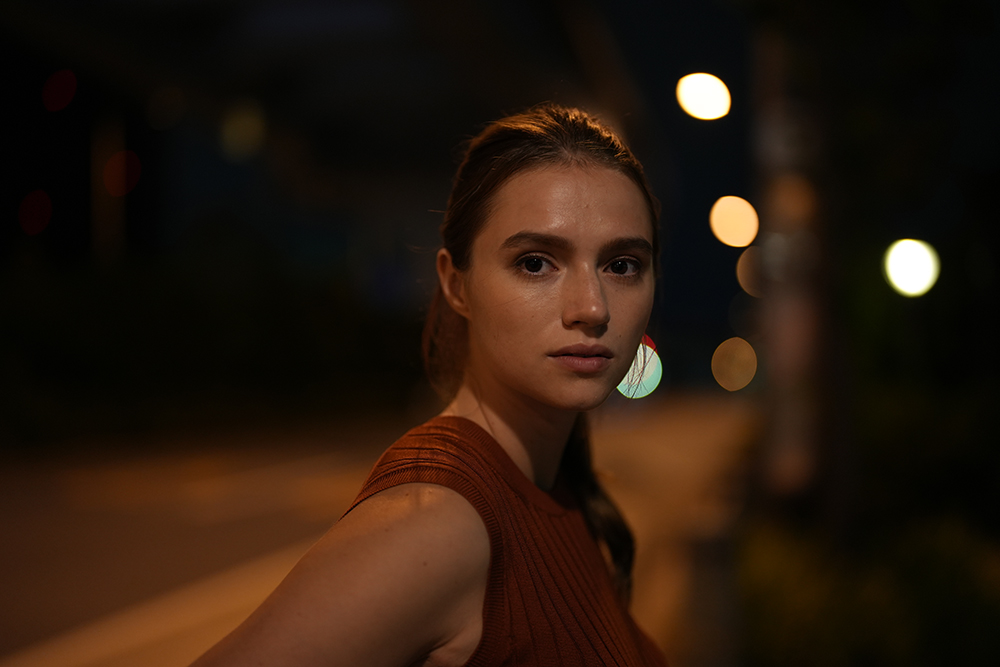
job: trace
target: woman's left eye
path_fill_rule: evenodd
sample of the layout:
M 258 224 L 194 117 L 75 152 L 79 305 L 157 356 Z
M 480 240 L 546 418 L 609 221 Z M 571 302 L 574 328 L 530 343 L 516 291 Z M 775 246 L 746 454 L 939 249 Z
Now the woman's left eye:
M 607 267 L 610 272 L 617 275 L 626 276 L 637 274 L 640 270 L 640 265 L 636 260 L 628 258 L 618 258 L 610 262 Z

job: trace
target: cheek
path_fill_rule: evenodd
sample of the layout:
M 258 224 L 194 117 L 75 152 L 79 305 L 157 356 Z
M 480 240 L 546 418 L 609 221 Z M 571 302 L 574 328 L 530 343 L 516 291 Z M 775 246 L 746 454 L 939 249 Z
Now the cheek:
M 492 333 L 495 343 L 506 346 L 517 345 L 526 338 L 537 337 L 539 323 L 541 319 L 536 303 L 520 295 L 512 297 L 507 293 L 506 298 L 495 300 L 479 312 L 485 327 Z
M 470 301 L 470 334 L 483 344 L 491 345 L 493 355 L 508 356 L 524 349 L 526 342 L 539 339 L 545 321 L 546 301 L 543 295 L 522 285 L 512 284 L 508 281 L 499 282 L 485 290 L 481 285 L 474 299 Z
M 644 329 L 651 314 L 653 303 L 651 290 L 641 292 L 631 291 L 618 294 L 612 303 L 612 318 L 617 317 L 619 323 L 626 329 L 631 330 L 635 328 Z

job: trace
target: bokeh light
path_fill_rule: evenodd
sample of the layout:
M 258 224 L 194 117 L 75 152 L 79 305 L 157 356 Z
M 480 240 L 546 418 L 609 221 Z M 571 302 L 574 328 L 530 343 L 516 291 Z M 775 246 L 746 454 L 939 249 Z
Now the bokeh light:
M 648 336 L 644 336 L 631 366 L 625 377 L 617 387 L 618 391 L 628 398 L 635 399 L 646 397 L 656 389 L 662 378 L 663 372 L 662 363 L 655 349 L 655 344 Z
M 19 224 L 24 232 L 29 235 L 36 235 L 43 231 L 49 224 L 52 213 L 52 203 L 47 193 L 40 189 L 31 192 L 22 199 L 18 213 Z
M 737 337 L 733 337 L 720 344 L 714 352 L 711 363 L 712 373 L 718 384 L 728 391 L 737 391 L 747 386 L 756 374 L 757 364 L 757 358 L 752 346 L 744 339 Z
M 704 120 L 713 120 L 723 117 L 729 112 L 731 104 L 731 98 L 728 88 L 722 80 L 715 76 L 705 73 L 694 73 L 683 77 L 677 82 L 676 93 L 679 104 L 684 111 L 693 117 Z
M 761 267 L 761 252 L 758 246 L 749 246 L 742 252 L 737 262 L 736 269 L 737 280 L 743 290 L 748 294 L 760 298 L 763 294 Z
M 68 69 L 64 69 L 51 74 L 43 85 L 42 94 L 43 104 L 48 111 L 52 112 L 61 110 L 68 106 L 74 97 L 77 89 L 77 81 L 74 73 Z
M 139 158 L 132 150 L 117 151 L 106 163 L 103 172 L 103 181 L 108 193 L 115 197 L 122 197 L 132 190 L 138 183 L 141 171 L 141 164 Z
M 892 244 L 884 255 L 884 271 L 888 282 L 898 293 L 910 297 L 921 296 L 930 290 L 938 278 L 940 267 L 938 256 L 934 248 L 925 242 L 913 239 L 902 239 Z
M 735 196 L 723 196 L 717 200 L 710 210 L 709 220 L 712 231 L 718 240 L 727 245 L 735 247 L 744 247 L 752 243 L 756 236 L 759 228 L 759 221 L 757 213 L 753 206 L 746 200 Z
M 266 132 L 266 125 L 263 112 L 259 105 L 252 101 L 242 101 L 230 108 L 224 116 L 221 125 L 220 134 L 221 146 L 224 154 L 233 161 L 241 161 L 253 156 L 259 151 L 263 144 Z

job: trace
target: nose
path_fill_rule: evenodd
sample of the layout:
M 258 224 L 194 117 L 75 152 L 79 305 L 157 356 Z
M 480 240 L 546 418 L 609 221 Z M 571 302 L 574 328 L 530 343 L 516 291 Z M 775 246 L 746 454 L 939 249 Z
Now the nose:
M 596 328 L 605 326 L 610 321 L 610 314 L 602 283 L 599 277 L 589 270 L 578 274 L 564 284 L 563 304 L 563 320 L 564 326 L 571 328 L 575 327 Z

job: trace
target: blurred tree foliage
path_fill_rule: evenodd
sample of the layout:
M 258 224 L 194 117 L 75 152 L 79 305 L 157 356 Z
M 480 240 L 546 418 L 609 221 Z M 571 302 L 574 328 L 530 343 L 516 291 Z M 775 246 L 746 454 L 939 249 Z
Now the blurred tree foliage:
M 0 40 L 0 53 L 6 61 L 11 132 L 4 137 L 10 181 L 0 195 L 4 210 L 14 213 L 0 229 L 0 441 L 0 453 L 47 452 L 52 445 L 105 436 L 205 428 L 252 428 L 259 424 L 404 410 L 422 395 L 419 347 L 423 290 L 412 267 L 433 264 L 428 253 L 413 252 L 403 234 L 389 235 L 382 220 L 359 215 L 343 204 L 320 205 L 294 197 L 272 175 L 267 158 L 233 165 L 218 153 L 212 122 L 194 113 L 168 131 L 154 130 L 146 120 L 145 101 L 110 77 L 102 77 L 80 54 L 54 55 L 24 35 Z M 143 175 L 124 201 L 120 251 L 102 259 L 94 250 L 91 176 L 94 128 L 115 125 L 128 146 L 141 156 Z M 70 106 L 49 114 L 38 99 L 45 78 L 69 64 L 77 70 L 78 88 Z M 25 234 L 15 218 L 24 193 L 43 188 L 53 201 L 53 217 L 41 234 Z M 90 49 L 84 29 L 78 51 Z
M 0 406 L 0 439 L 10 452 L 70 438 L 204 427 L 251 425 L 275 420 L 327 418 L 359 412 L 407 409 L 422 375 L 419 359 L 420 313 L 380 307 L 352 286 L 342 267 L 329 266 L 322 275 L 307 273 L 276 251 L 273 244 L 248 232 L 245 226 L 220 222 L 205 224 L 186 246 L 167 256 L 128 255 L 109 267 L 85 263 L 56 265 L 32 239 L 16 249 L 0 280 L 0 305 L 5 315 L 0 328 L 0 387 L 7 398 Z

